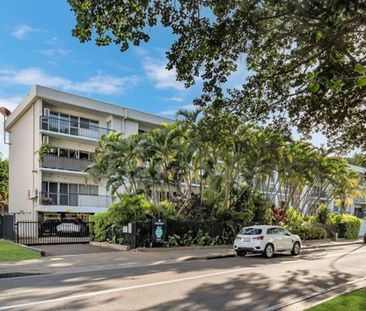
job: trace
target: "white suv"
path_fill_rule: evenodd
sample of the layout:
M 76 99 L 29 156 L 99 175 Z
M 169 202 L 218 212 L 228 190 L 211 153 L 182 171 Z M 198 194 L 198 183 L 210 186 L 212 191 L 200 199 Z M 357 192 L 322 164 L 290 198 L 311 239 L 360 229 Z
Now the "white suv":
M 282 227 L 276 226 L 263 225 L 259 226 L 243 227 L 234 241 L 234 249 L 238 256 L 245 256 L 247 252 L 258 253 L 262 253 L 265 257 L 269 258 L 273 257 L 274 253 L 288 251 L 295 256 L 299 254 L 301 249 L 301 240 L 299 236 L 292 234 Z

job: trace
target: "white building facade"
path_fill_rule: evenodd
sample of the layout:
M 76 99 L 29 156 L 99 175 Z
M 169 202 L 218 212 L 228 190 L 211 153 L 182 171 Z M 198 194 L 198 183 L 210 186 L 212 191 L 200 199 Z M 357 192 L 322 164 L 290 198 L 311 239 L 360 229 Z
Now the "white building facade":
M 136 133 L 144 132 L 157 127 L 164 123 L 171 123 L 173 120 L 143 112 L 59 91 L 36 85 L 6 120 L 5 129 L 9 134 L 9 212 L 16 214 L 16 219 L 34 221 L 55 218 L 76 218 L 85 219 L 90 215 L 100 211 L 105 211 L 113 200 L 106 189 L 106 181 L 96 181 L 86 175 L 84 170 L 92 163 L 98 139 L 110 131 L 120 132 L 127 136 Z

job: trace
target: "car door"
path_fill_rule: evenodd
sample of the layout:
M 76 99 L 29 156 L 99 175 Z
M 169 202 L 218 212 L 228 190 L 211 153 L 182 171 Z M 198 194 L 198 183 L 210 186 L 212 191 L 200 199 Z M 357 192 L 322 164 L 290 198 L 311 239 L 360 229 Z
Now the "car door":
M 282 250 L 291 250 L 292 248 L 292 238 L 289 234 L 288 231 L 283 228 L 278 227 L 278 234 L 280 238 L 281 251 Z
M 273 227 L 268 229 L 268 235 L 269 241 L 271 241 L 274 245 L 275 251 L 280 250 L 281 250 L 281 237 L 278 233 L 278 229 L 277 227 Z

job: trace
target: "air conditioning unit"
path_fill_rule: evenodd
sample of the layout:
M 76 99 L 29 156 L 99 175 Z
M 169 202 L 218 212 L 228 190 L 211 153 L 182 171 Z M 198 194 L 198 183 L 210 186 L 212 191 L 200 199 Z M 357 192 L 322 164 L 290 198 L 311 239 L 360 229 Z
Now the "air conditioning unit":
M 50 113 L 50 109 L 48 108 L 44 108 L 43 111 L 43 116 L 45 117 L 49 117 Z
M 29 188 L 27 192 L 27 198 L 30 199 L 36 199 L 38 196 L 38 190 L 33 188 Z
M 49 136 L 45 135 L 43 135 L 42 138 L 42 144 L 44 145 L 48 145 L 49 143 Z

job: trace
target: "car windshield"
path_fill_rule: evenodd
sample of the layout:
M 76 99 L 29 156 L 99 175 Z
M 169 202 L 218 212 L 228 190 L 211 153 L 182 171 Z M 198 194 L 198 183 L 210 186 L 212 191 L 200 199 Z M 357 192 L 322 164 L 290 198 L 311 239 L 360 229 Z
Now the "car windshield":
M 262 229 L 250 227 L 248 228 L 242 228 L 239 234 L 244 235 L 260 235 L 262 233 Z

